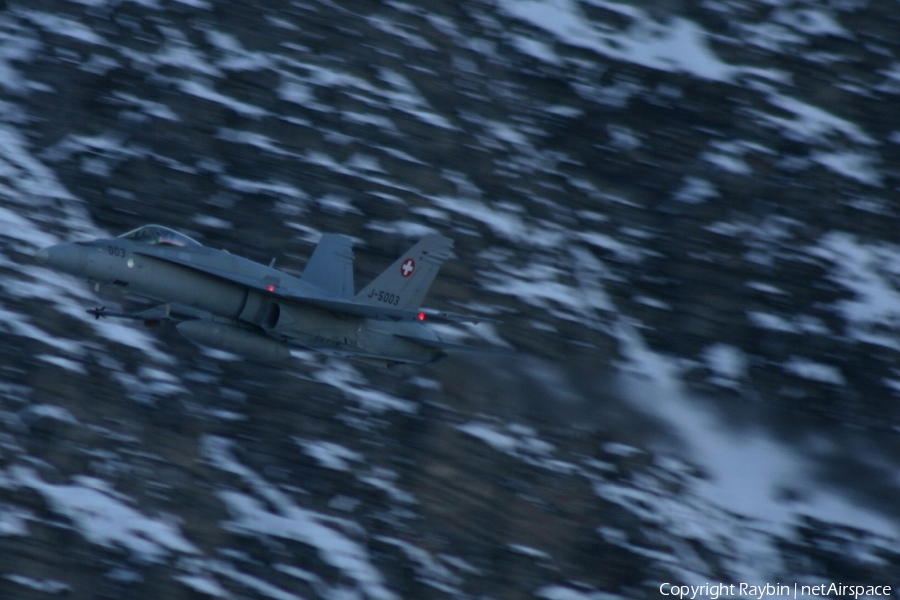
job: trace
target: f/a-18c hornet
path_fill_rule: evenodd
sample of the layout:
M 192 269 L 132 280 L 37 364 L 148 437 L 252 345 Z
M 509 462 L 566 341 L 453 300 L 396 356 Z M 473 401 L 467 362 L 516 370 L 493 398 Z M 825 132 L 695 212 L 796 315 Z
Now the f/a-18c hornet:
M 131 318 L 152 326 L 172 319 L 181 335 L 199 345 L 222 350 L 262 362 L 289 359 L 291 346 L 355 358 L 381 365 L 434 362 L 454 350 L 479 350 L 442 341 L 424 322 L 479 322 L 478 318 L 443 312 L 426 311 L 419 308 L 443 261 L 450 256 L 453 240 L 439 235 L 426 236 L 358 293 L 354 290 L 352 239 L 341 234 L 324 234 L 299 278 L 268 266 L 203 245 L 186 235 L 160 225 L 145 225 L 115 238 L 60 244 L 39 250 L 35 256 L 41 262 L 57 270 L 88 279 L 99 290 L 100 284 L 113 284 L 163 304 L 135 312 L 114 312 L 102 307 L 86 311 L 96 317 Z

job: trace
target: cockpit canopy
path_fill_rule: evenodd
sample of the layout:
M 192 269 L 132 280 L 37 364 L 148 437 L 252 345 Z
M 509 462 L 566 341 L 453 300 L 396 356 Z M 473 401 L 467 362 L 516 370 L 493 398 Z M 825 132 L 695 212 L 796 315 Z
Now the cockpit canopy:
M 118 236 L 120 238 L 134 240 L 133 241 L 150 245 L 165 245 L 182 247 L 189 246 L 201 246 L 201 244 L 188 236 L 166 227 L 158 225 L 145 225 Z

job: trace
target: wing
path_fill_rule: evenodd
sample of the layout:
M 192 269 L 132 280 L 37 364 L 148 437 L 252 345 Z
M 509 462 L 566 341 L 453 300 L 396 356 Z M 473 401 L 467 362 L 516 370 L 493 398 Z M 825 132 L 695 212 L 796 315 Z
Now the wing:
M 288 292 L 282 293 L 275 292 L 275 295 L 299 303 L 317 307 L 334 312 L 365 318 L 385 320 L 404 321 L 411 321 L 422 320 L 418 311 L 364 304 L 348 300 L 312 297 L 300 294 L 293 294 Z
M 249 288 L 261 291 L 269 291 L 267 283 L 258 277 L 242 275 L 232 271 L 212 266 L 196 258 L 190 258 L 190 254 L 170 252 L 168 248 L 160 249 L 151 246 L 146 248 L 135 248 L 131 250 L 136 254 L 147 256 L 154 259 L 165 261 L 236 283 Z M 267 269 L 263 266 L 240 257 L 232 257 L 235 259 L 242 260 L 262 269 Z M 186 254 L 182 258 L 181 254 Z
M 487 354 L 501 356 L 511 356 L 517 353 L 513 350 L 505 348 L 469 346 L 441 341 L 419 338 L 414 336 L 400 335 L 395 334 L 396 337 L 418 344 L 425 347 L 449 353 L 474 353 Z
M 477 324 L 483 322 L 497 323 L 497 320 L 476 315 L 469 315 L 424 309 L 418 311 L 399 308 L 361 303 L 351 300 L 343 300 L 327 298 L 319 298 L 287 293 L 282 293 L 281 296 L 296 302 L 318 307 L 331 311 L 365 318 L 402 321 L 436 322 L 441 323 L 466 323 Z
M 500 322 L 496 319 L 484 317 L 477 315 L 471 315 L 442 311 L 436 311 L 425 309 L 420 312 L 425 315 L 425 318 L 419 317 L 419 320 L 425 320 L 444 323 L 466 323 L 477 324 L 482 322 L 493 323 Z

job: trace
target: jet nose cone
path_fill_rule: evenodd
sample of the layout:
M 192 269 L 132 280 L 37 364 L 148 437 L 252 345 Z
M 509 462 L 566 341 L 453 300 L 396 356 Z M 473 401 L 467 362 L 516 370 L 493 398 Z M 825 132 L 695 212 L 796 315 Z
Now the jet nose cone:
M 61 244 L 41 249 L 35 254 L 35 258 L 42 263 L 54 269 L 75 275 L 83 275 L 87 260 L 87 253 L 86 248 L 77 244 L 67 243 L 69 244 Z

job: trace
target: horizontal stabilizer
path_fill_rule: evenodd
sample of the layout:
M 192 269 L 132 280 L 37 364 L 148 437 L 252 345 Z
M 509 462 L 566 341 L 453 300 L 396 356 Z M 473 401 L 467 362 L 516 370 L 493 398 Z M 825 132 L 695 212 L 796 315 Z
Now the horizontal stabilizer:
M 409 321 L 419 320 L 419 315 L 417 311 L 361 303 L 353 300 L 345 300 L 325 298 L 310 297 L 302 295 L 284 294 L 278 294 L 296 302 L 335 312 L 358 317 L 380 320 Z
M 484 322 L 491 323 L 497 323 L 497 320 L 476 315 L 468 315 L 443 311 L 435 311 L 424 309 L 420 312 L 425 315 L 425 319 L 420 318 L 420 320 L 424 320 L 447 323 L 467 323 L 476 324 Z
M 446 342 L 439 340 L 426 339 L 413 336 L 399 335 L 395 335 L 395 337 L 418 344 L 425 347 L 441 350 L 450 353 L 473 353 L 488 354 L 500 356 L 511 356 L 515 354 L 514 350 L 505 348 L 470 346 Z

